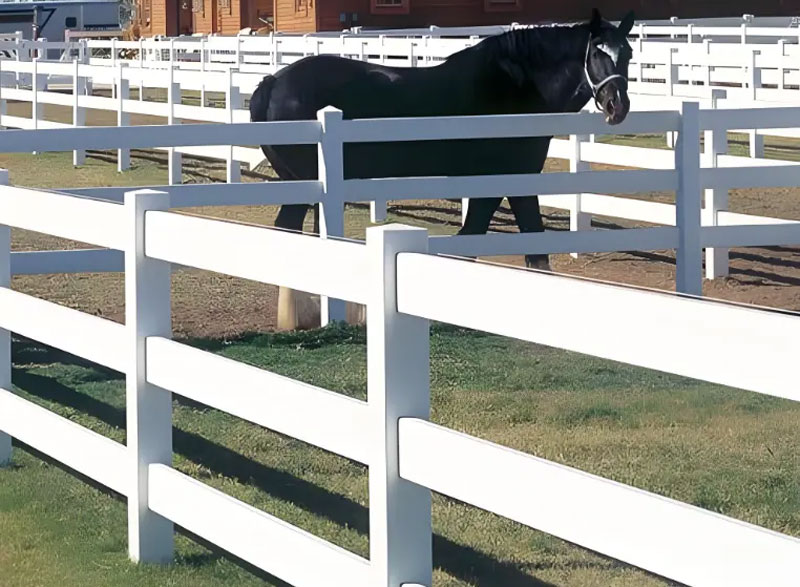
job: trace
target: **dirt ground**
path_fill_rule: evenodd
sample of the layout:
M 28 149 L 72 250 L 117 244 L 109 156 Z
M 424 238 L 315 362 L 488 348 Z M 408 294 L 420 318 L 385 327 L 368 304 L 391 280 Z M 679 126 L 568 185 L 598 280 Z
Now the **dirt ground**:
M 173 277 L 173 308 L 175 336 L 184 337 L 206 336 L 229 337 L 249 331 L 261 331 L 275 328 L 276 287 L 194 270 L 178 270 Z M 85 167 L 73 169 L 69 153 L 30 155 L 0 155 L 0 166 L 10 170 L 12 184 L 32 187 L 55 188 L 66 186 L 155 185 L 166 183 L 166 158 L 159 152 L 133 152 L 133 170 L 120 174 L 115 171 L 114 153 L 92 153 Z M 730 277 L 704 282 L 704 296 L 800 312 L 800 248 L 777 247 L 732 249 Z M 675 260 L 673 251 L 586 254 L 574 259 L 568 255 L 553 255 L 550 261 L 555 272 L 673 291 Z M 124 317 L 123 280 L 120 274 L 95 275 L 52 275 L 14 278 L 14 287 L 56 302 L 118 320 Z M 454 234 L 460 223 L 460 206 L 449 201 L 411 201 L 389 206 L 389 221 L 422 225 L 435 234 Z M 800 187 L 796 189 L 735 190 L 730 193 L 730 210 L 800 220 Z M 187 210 L 192 213 L 272 226 L 278 208 L 264 207 L 221 207 Z M 185 158 L 184 182 L 218 181 L 225 177 L 222 163 Z M 36 233 L 14 231 L 14 249 L 31 250 L 77 245 Z M 347 236 L 362 238 L 368 222 L 368 209 L 364 205 L 347 207 Z M 569 216 L 563 211 L 544 209 L 547 230 L 567 230 Z M 496 215 L 491 230 L 516 231 L 510 211 L 505 203 Z M 597 228 L 647 226 L 596 216 L 592 225 Z M 768 156 L 797 159 L 795 148 L 768 144 Z M 245 175 L 244 181 L 262 181 L 272 174 L 266 167 Z M 114 124 L 114 113 L 98 113 L 91 124 Z M 47 106 L 47 117 L 56 120 L 66 117 L 68 110 Z M 523 257 L 494 257 L 490 261 L 523 266 Z M 645 194 L 634 196 L 655 201 L 671 201 L 672 194 Z M 153 124 L 161 121 L 151 117 L 134 117 L 133 124 Z M 25 115 L 25 105 L 9 104 L 9 114 Z M 564 170 L 564 161 L 549 161 L 547 171 Z M 306 229 L 311 230 L 310 214 Z

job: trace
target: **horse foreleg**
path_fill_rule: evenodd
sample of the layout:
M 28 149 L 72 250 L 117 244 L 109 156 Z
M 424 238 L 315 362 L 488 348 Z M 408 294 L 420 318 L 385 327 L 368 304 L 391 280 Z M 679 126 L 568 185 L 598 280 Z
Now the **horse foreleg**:
M 300 232 L 302 231 L 307 212 L 310 206 L 307 204 L 282 205 L 275 222 L 275 227 L 278 228 Z
M 527 196 L 525 197 L 515 197 L 509 198 L 509 203 L 516 220 L 519 229 L 521 233 L 536 232 L 544 232 L 544 227 L 540 209 L 538 196 Z M 525 256 L 526 267 L 550 271 L 549 258 L 547 254 L 534 254 Z

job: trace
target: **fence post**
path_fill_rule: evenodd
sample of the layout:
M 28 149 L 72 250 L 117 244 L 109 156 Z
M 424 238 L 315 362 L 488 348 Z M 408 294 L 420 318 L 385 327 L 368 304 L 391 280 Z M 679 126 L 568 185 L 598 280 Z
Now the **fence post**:
M 117 122 L 119 127 L 130 125 L 130 114 L 125 111 L 125 101 L 129 99 L 129 87 L 130 83 L 129 80 L 124 78 L 124 64 L 119 61 L 117 72 L 117 101 L 118 105 L 117 118 Z M 130 168 L 130 149 L 124 148 L 118 149 L 118 172 L 124 171 Z
M 12 373 L 11 354 L 11 335 L 8 330 L 0 329 L 0 388 L 11 391 L 12 387 L 11 377 Z M 10 228 L 5 225 L 0 225 L 0 288 L 11 288 L 11 280 L 10 261 L 11 257 L 10 244 Z M 12 457 L 12 443 L 10 435 L 0 431 L 0 467 L 9 464 Z M 0 168 L 0 189 L 9 183 L 9 174 L 7 170 Z
M 93 79 L 87 76 L 84 79 L 85 94 L 89 96 L 93 96 Z M 83 54 L 83 57 L 79 59 L 80 63 L 88 65 L 91 65 L 90 57 L 91 49 L 86 44 L 86 49 Z
M 676 292 L 702 296 L 701 206 L 700 155 L 699 143 L 699 104 L 695 102 L 683 102 L 679 133 L 675 151 L 675 168 L 678 173 L 679 186 L 676 195 L 676 222 L 679 234 L 679 241 L 676 253 Z
M 175 113 L 175 105 L 181 103 L 181 89 L 179 84 L 174 82 L 174 77 L 175 73 L 172 61 L 169 62 L 169 75 L 167 92 L 168 102 L 168 125 L 181 124 L 176 122 Z M 182 183 L 182 154 L 174 147 L 168 147 L 168 185 L 178 185 Z
M 370 415 L 369 504 L 369 539 L 372 576 L 370 585 L 376 587 L 398 587 L 410 584 L 430 586 L 432 582 L 432 543 L 431 494 L 428 489 L 401 479 L 399 470 L 398 425 L 401 417 L 428 419 L 430 407 L 429 376 L 429 325 L 427 320 L 399 313 L 397 309 L 397 259 L 400 252 L 427 253 L 428 235 L 426 230 L 413 227 L 390 225 L 367 229 L 366 239 L 370 265 L 370 275 L 375 276 L 368 294 L 367 313 L 368 402 Z
M 587 135 L 572 135 L 570 138 L 570 172 L 575 173 L 584 171 L 588 171 L 592 168 L 589 163 L 581 160 L 581 146 L 583 142 L 587 142 L 589 138 Z M 581 206 L 582 194 L 578 193 L 574 195 L 573 204 L 570 210 L 570 231 L 591 230 L 591 215 L 582 212 Z M 570 253 L 573 258 L 578 258 L 578 253 Z
M 42 117 L 42 106 L 39 102 L 38 92 L 40 91 L 41 81 L 38 72 L 38 66 L 39 58 L 37 57 L 32 60 L 32 102 L 31 113 L 34 129 L 38 129 L 38 125 L 39 121 Z
M 328 107 L 318 112 L 318 118 L 322 128 L 322 136 L 318 148 L 318 177 L 323 189 L 323 194 L 320 206 L 320 236 L 323 238 L 344 236 L 344 187 L 343 164 L 343 139 L 342 132 L 343 116 L 342 111 Z M 345 320 L 345 301 L 336 300 L 323 296 L 321 300 L 321 326 L 325 326 L 332 322 Z
M 678 66 L 674 64 L 674 54 L 678 52 L 676 48 L 668 48 L 667 51 L 666 78 L 666 95 L 670 97 L 674 96 L 674 85 L 679 81 L 679 70 Z M 668 147 L 674 148 L 676 144 L 676 133 L 668 131 L 666 134 L 666 142 Z
M 146 382 L 146 338 L 152 336 L 171 337 L 170 288 L 171 272 L 169 263 L 149 258 L 145 256 L 145 224 L 147 211 L 163 211 L 169 209 L 169 194 L 149 190 L 126 192 L 124 202 L 127 222 L 125 260 L 125 294 L 128 367 L 126 371 L 126 409 L 127 451 L 130 475 L 128 502 L 128 545 L 130 558 L 136 562 L 169 563 L 173 555 L 173 523 L 148 509 L 148 476 L 150 463 L 172 465 L 172 394 Z
M 273 74 L 277 69 L 278 64 L 277 55 L 277 39 L 271 31 L 270 36 L 270 64 L 273 69 Z
M 761 71 L 757 66 L 757 58 L 760 54 L 760 50 L 753 50 L 749 55 L 749 62 L 748 67 L 749 73 L 747 83 L 750 89 L 751 97 L 753 101 L 757 100 L 758 89 L 761 88 Z M 751 129 L 749 132 L 750 158 L 760 158 L 764 156 L 764 136 L 758 133 L 758 129 Z
M 370 220 L 372 223 L 376 223 L 385 221 L 387 216 L 387 202 L 384 200 L 380 201 L 370 201 Z
M 228 119 L 228 123 L 234 123 L 234 111 L 241 106 L 241 99 L 239 87 L 234 86 L 233 77 L 234 70 L 230 67 L 227 72 L 226 104 Z M 230 145 L 228 151 L 226 158 L 226 179 L 227 183 L 237 183 L 241 181 L 241 165 L 239 161 L 234 159 L 234 145 Z
M 641 36 L 636 40 L 637 50 L 636 58 L 637 70 L 637 81 L 640 85 L 644 83 L 644 46 L 643 39 Z
M 713 168 L 718 167 L 718 156 L 728 152 L 727 129 L 713 129 L 704 131 L 704 150 L 703 155 L 704 167 Z M 719 226 L 718 213 L 728 209 L 728 190 L 724 188 L 705 189 L 705 204 L 703 210 L 704 219 L 703 226 Z M 729 263 L 728 248 L 706 248 L 705 257 L 706 278 L 711 279 L 728 275 L 729 269 Z M 712 90 L 712 108 L 717 108 L 717 101 L 726 95 L 725 90 Z
M 19 63 L 23 61 L 22 53 L 23 51 L 23 46 L 21 37 L 17 37 L 15 40 L 16 49 L 15 54 L 17 64 L 16 75 L 15 73 L 16 83 L 16 89 L 21 89 L 22 84 L 23 86 L 24 76 L 20 72 Z
M 200 41 L 200 71 L 204 73 L 206 70 L 205 48 L 206 40 L 204 36 Z M 206 95 L 205 82 L 201 82 L 200 99 L 201 107 L 206 107 Z
M 86 88 L 86 78 L 80 76 L 80 63 L 77 59 L 73 61 L 73 127 L 80 127 L 85 126 L 86 116 L 86 110 L 80 105 L 81 97 L 85 94 Z M 85 164 L 86 151 L 82 149 L 75 149 L 73 152 L 73 165 L 77 166 Z
M 145 52 L 144 39 L 143 37 L 139 39 L 139 70 L 140 68 L 139 99 L 140 101 L 144 101 L 145 87 L 145 82 L 143 73 L 145 68 Z
M 786 49 L 787 39 L 779 39 L 778 42 L 779 56 L 778 79 L 777 85 L 779 90 L 785 90 L 785 79 L 786 69 L 785 67 L 787 59 L 786 58 Z
M 3 96 L 3 73 L 2 64 L 4 60 L 0 59 L 0 130 L 5 130 L 2 121 L 3 117 L 7 115 L 7 100 Z

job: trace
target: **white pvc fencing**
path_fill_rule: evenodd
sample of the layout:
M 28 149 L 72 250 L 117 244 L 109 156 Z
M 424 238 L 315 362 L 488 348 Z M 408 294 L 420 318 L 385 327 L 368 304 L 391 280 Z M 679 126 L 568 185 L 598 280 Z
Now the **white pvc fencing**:
M 585 253 L 674 249 L 677 253 L 676 284 L 679 292 L 702 294 L 702 257 L 705 248 L 707 276 L 726 275 L 729 247 L 800 245 L 800 223 L 781 219 L 730 213 L 727 198 L 729 188 L 800 187 L 800 165 L 726 156 L 722 139 L 730 128 L 760 124 L 770 128 L 800 127 L 800 108 L 700 111 L 696 104 L 685 104 L 682 111 L 631 113 L 623 124 L 610 128 L 597 113 L 344 121 L 341 112 L 330 109 L 320 112 L 318 120 L 299 123 L 260 123 L 217 125 L 177 125 L 157 127 L 87 128 L 5 132 L 8 139 L 0 151 L 17 152 L 160 147 L 173 149 L 182 146 L 268 141 L 272 144 L 319 144 L 322 164 L 319 181 L 231 184 L 151 186 L 170 193 L 174 207 L 224 205 L 320 203 L 322 237 L 341 237 L 344 233 L 344 208 L 346 202 L 373 202 L 382 207 L 389 200 L 470 198 L 539 195 L 543 205 L 570 210 L 573 232 L 431 237 L 431 252 L 483 256 L 546 253 Z M 674 131 L 684 137 L 673 152 L 653 150 L 627 151 L 623 147 L 578 141 L 554 141 L 553 150 L 573 160 L 572 172 L 497 176 L 364 179 L 343 180 L 342 155 L 344 143 L 533 136 L 564 134 L 585 137 L 590 134 L 633 134 Z M 16 266 L 21 273 L 65 270 L 120 270 L 119 258 L 110 253 L 72 251 L 56 253 L 27 253 L 31 266 L 20 260 Z M 591 214 L 651 222 L 667 226 L 619 230 L 588 230 Z M 588 171 L 587 162 L 614 163 L 623 152 L 632 162 L 652 169 L 607 171 Z M 655 191 L 676 191 L 675 205 L 607 196 Z M 121 200 L 126 188 L 85 188 L 66 191 L 96 198 Z M 323 322 L 344 318 L 344 303 L 331 299 L 323 305 Z M 707 149 L 701 159 L 700 132 L 705 133 Z
M 73 89 L 74 121 L 84 121 L 86 108 L 115 110 L 123 124 L 132 112 L 166 117 L 169 122 L 185 119 L 213 122 L 246 121 L 249 115 L 242 107 L 244 98 L 253 91 L 261 77 L 308 55 L 326 53 L 375 62 L 406 66 L 432 66 L 453 53 L 478 42 L 480 38 L 415 38 L 351 35 L 318 35 L 289 36 L 277 35 L 268 37 L 190 37 L 166 40 L 112 41 L 86 41 L 75 45 L 79 49 L 63 54 L 75 53 L 78 63 L 44 62 L 35 57 L 56 44 L 24 42 L 15 60 L 0 61 L 0 89 L 0 117 L 4 106 L 3 92 L 8 98 L 32 103 L 32 119 L 11 119 L 7 125 L 22 128 L 45 128 L 55 123 L 41 119 L 42 104 L 71 105 L 62 93 L 48 92 L 49 86 L 61 84 Z M 639 38 L 631 68 L 630 92 L 638 96 L 711 100 L 718 89 L 739 106 L 774 105 L 800 105 L 800 44 L 782 39 L 773 44 L 729 44 L 712 42 L 673 44 L 647 42 Z M 240 161 L 255 167 L 264 158 L 257 149 L 227 151 L 218 149 L 195 149 L 190 154 L 220 158 L 228 162 L 228 176 L 238 178 Z M 763 156 L 764 129 L 750 131 L 752 154 Z M 147 87 L 166 90 L 170 97 L 167 104 L 144 100 Z M 200 107 L 181 105 L 181 90 L 200 92 Z M 208 91 L 225 94 L 225 109 L 206 107 Z M 92 96 L 92 87 L 110 86 L 113 98 Z M 779 136 L 800 138 L 800 129 L 782 129 Z M 139 100 L 129 100 L 130 88 L 139 86 Z M 121 59 L 123 49 L 136 53 L 136 59 Z M 172 177 L 178 182 L 180 164 L 178 160 Z M 127 157 L 123 154 L 120 169 L 126 169 Z M 104 56 L 91 56 L 99 50 Z
M 297 587 L 431 587 L 432 579 L 431 489 L 665 577 L 696 587 L 794 586 L 800 569 L 800 540 L 450 430 L 429 421 L 429 319 L 798 401 L 795 363 L 800 317 L 431 255 L 425 230 L 399 226 L 369 228 L 365 245 L 171 213 L 172 196 L 151 190 L 129 191 L 120 203 L 4 186 L 0 192 L 0 354 L 0 463 L 9 462 L 12 436 L 128 498 L 128 554 L 139 562 L 170 562 L 173 556 L 173 523 Z M 359 401 L 181 344 L 170 339 L 170 267 L 175 264 L 200 268 L 367 305 L 368 400 Z M 369 466 L 370 556 L 367 560 L 239 501 L 172 468 L 172 392 Z M 122 325 L 10 290 L 12 266 L 9 225 L 124 251 L 126 324 Z M 16 395 L 11 388 L 10 331 L 39 341 L 126 374 L 127 445 L 117 443 Z M 646 181 L 680 189 L 679 229 L 665 229 L 663 242 L 697 244 L 698 231 L 686 227 L 699 218 L 699 184 L 704 175 L 696 169 L 687 173 L 663 172 Z M 717 114 L 701 122 L 696 109 L 688 108 L 682 117 L 659 115 L 662 124 L 690 134 L 725 124 Z M 349 138 L 372 139 L 379 132 L 407 136 L 405 121 L 355 123 L 343 131 Z M 274 133 L 276 141 L 319 134 L 317 122 L 254 127 L 254 131 Z M 433 184 L 414 179 L 385 181 L 390 191 L 403 184 L 425 191 Z M 691 169 L 698 149 L 693 141 L 686 141 L 680 162 Z M 603 329 L 585 327 L 600 315 L 614 324 L 614 342 Z M 316 189 L 343 188 L 347 183 L 326 175 Z M 483 194 L 488 188 L 479 180 L 452 180 Z M 70 131 L 37 131 L 75 140 L 85 129 Z M 474 121 L 473 134 L 490 134 L 490 121 Z M 499 314 L 490 308 L 501 296 L 509 311 Z M 551 312 L 528 313 L 531 298 Z M 444 121 L 441 128 L 450 133 L 465 126 Z M 646 183 L 643 175 L 628 172 L 629 182 Z M 581 116 L 560 123 L 587 126 Z M 323 115 L 325 126 L 335 120 L 335 112 Z M 714 228 L 713 239 L 726 238 Z

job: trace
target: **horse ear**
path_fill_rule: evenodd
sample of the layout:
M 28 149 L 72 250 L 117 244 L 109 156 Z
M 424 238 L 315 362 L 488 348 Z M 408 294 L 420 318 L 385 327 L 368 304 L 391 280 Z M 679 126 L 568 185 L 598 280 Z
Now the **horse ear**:
M 592 17 L 590 23 L 590 31 L 594 33 L 600 31 L 602 24 L 602 16 L 597 8 L 593 8 L 592 13 Z
M 635 16 L 634 11 L 630 11 L 624 18 L 621 22 L 618 28 L 619 31 L 626 36 L 629 34 L 633 27 L 635 20 Z

